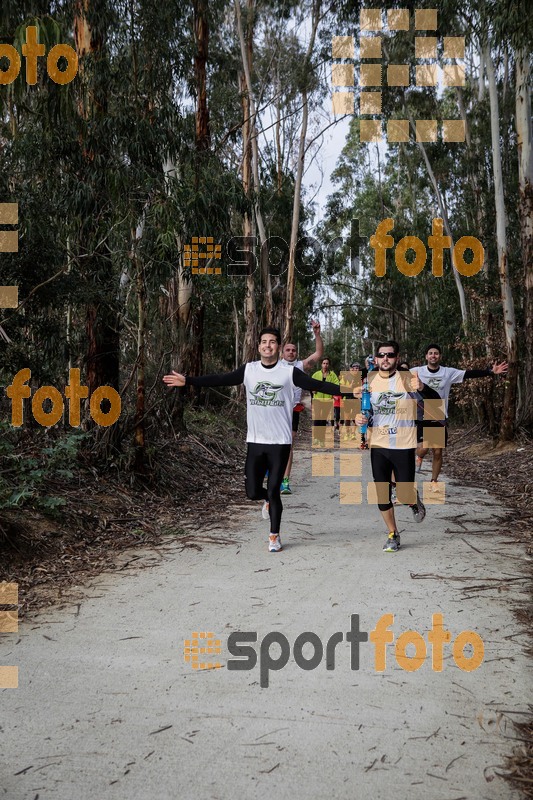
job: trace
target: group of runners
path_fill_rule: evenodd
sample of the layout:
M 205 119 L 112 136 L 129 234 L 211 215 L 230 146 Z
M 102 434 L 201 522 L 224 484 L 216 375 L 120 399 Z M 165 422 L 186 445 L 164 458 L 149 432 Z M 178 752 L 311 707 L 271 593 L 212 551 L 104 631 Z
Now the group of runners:
M 415 470 L 420 471 L 423 459 L 431 448 L 433 452 L 431 483 L 437 483 L 442 465 L 442 452 L 447 442 L 448 400 L 451 386 L 466 379 L 502 374 L 507 371 L 507 364 L 494 362 L 491 368 L 483 370 L 460 370 L 440 365 L 441 348 L 433 343 L 425 349 L 426 365 L 411 369 L 399 359 L 399 344 L 392 340 L 379 342 L 370 363 L 362 371 L 357 361 L 350 368 L 354 380 L 340 380 L 329 368 L 329 359 L 323 359 L 323 345 L 318 322 L 312 322 L 316 350 L 304 360 L 299 360 L 296 345 L 287 342 L 282 349 L 280 331 L 272 327 L 263 328 L 259 335 L 259 360 L 244 364 L 232 372 L 192 377 L 173 371 L 162 379 L 168 387 L 198 386 L 204 387 L 245 385 L 247 401 L 247 450 L 245 466 L 245 488 L 249 499 L 263 501 L 262 515 L 270 520 L 269 551 L 275 553 L 282 550 L 280 535 L 282 509 L 281 493 L 291 494 L 289 482 L 294 438 L 303 406 L 301 399 L 303 389 L 312 392 L 315 398 L 337 398 L 337 408 L 342 396 L 361 398 L 364 379 L 370 394 L 370 413 L 355 413 L 353 422 L 361 428 L 368 426 L 371 464 L 378 504 L 387 532 L 384 552 L 396 552 L 401 545 L 394 510 L 394 501 L 409 506 L 417 523 L 425 518 L 425 508 L 416 488 Z M 310 378 L 304 371 L 321 359 L 321 369 Z M 430 428 L 441 429 L 438 433 L 427 434 Z

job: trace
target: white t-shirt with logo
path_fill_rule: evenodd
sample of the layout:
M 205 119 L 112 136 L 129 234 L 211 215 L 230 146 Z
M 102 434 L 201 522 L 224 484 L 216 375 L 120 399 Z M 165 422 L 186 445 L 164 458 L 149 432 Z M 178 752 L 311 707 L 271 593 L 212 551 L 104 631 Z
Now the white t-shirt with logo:
M 299 360 L 291 362 L 281 358 L 280 363 L 287 367 L 295 367 L 304 372 L 304 368 L 303 361 Z M 301 402 L 302 389 L 298 387 L 294 387 L 294 394 L 293 405 L 295 406 Z
M 448 416 L 448 403 L 451 386 L 457 383 L 462 383 L 466 371 L 448 367 L 439 366 L 438 371 L 431 371 L 426 364 L 423 366 L 414 368 L 418 373 L 420 380 L 425 384 L 436 391 L 441 398 L 445 400 L 445 415 Z
M 246 389 L 247 409 L 247 422 L 248 428 L 246 441 L 250 443 L 269 444 L 292 444 L 292 413 L 294 402 L 293 365 L 288 366 L 280 361 L 272 368 L 267 368 L 262 365 L 260 360 L 245 364 L 244 385 Z

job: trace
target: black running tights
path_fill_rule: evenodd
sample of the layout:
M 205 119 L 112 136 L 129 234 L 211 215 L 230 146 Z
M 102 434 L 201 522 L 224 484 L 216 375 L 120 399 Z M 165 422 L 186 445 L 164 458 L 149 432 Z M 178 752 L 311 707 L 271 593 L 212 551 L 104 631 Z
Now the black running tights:
M 289 457 L 291 448 L 291 444 L 266 444 L 248 443 L 245 467 L 245 485 L 248 498 L 252 500 L 268 500 L 271 525 L 270 532 L 279 534 L 282 510 L 283 508 L 280 493 L 281 484 Z M 267 470 L 268 474 L 267 488 L 262 487 Z

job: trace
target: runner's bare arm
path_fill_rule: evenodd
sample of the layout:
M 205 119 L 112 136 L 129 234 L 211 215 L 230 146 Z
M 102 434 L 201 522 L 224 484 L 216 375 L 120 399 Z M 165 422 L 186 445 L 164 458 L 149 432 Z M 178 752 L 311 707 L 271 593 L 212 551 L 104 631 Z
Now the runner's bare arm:
M 308 356 L 303 362 L 303 366 L 304 370 L 310 367 L 322 358 L 324 350 L 323 340 L 322 339 L 320 329 L 320 322 L 313 320 L 312 323 L 313 332 L 315 336 L 316 344 L 315 352 Z

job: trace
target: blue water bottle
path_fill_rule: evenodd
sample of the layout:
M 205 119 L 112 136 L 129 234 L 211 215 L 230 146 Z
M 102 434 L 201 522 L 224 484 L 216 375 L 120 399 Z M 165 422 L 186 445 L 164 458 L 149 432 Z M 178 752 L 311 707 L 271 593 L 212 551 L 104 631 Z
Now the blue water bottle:
M 370 415 L 371 409 L 371 394 L 368 387 L 366 380 L 363 386 L 361 401 L 361 412 L 367 419 Z M 364 425 L 360 427 L 360 434 L 366 434 L 368 425 L 366 422 Z

